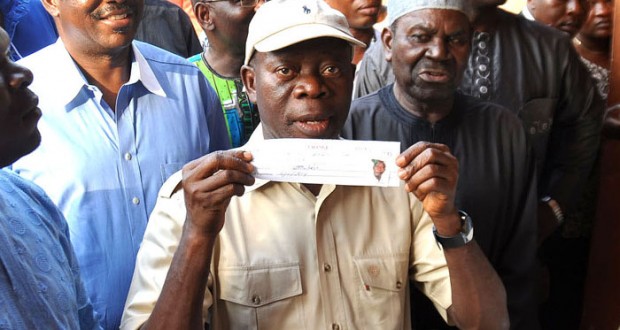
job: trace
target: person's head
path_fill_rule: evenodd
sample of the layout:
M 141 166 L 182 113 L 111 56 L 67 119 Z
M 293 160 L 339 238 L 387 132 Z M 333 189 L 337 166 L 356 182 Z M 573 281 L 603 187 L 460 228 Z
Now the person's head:
M 578 32 L 584 20 L 588 6 L 586 0 L 527 0 L 527 7 L 530 12 L 536 21 L 563 31 L 573 36 Z
M 194 7 L 194 13 L 198 21 L 205 33 L 209 42 L 212 47 L 222 47 L 227 51 L 243 56 L 247 37 L 249 24 L 257 8 L 264 3 L 264 0 L 192 0 Z
M 385 162 L 381 160 L 374 159 L 372 160 L 373 164 L 373 173 L 375 177 L 379 180 L 384 172 L 385 172 L 386 166 Z
M 381 0 L 326 0 L 327 4 L 344 14 L 351 29 L 370 29 L 377 21 L 381 10 L 382 4 Z
M 27 88 L 34 78 L 29 70 L 12 62 L 8 55 L 10 39 L 4 29 L 0 28 L 0 75 L 0 168 L 8 166 L 21 157 L 31 152 L 39 145 L 41 137 L 37 127 L 37 123 L 41 115 L 40 111 L 37 107 L 39 98 Z
M 129 47 L 136 33 L 143 12 L 144 0 L 42 0 L 46 9 L 54 19 L 60 37 L 68 50 L 88 55 L 113 54 Z
M 469 57 L 471 31 L 469 19 L 471 13 L 471 9 L 464 0 L 391 0 L 388 4 L 388 20 L 389 28 L 384 29 L 382 36 L 387 60 L 391 63 L 395 77 L 396 89 L 401 96 L 419 103 L 424 103 L 452 99 L 457 88 L 460 84 Z
M 321 0 L 275 0 L 266 3 L 258 10 L 251 23 L 247 40 L 245 64 L 241 70 L 241 75 L 251 101 L 257 104 L 259 110 L 265 138 L 337 138 L 346 119 L 351 101 L 353 76 L 352 55 L 352 45 L 363 46 L 364 44 L 351 36 L 346 19 L 341 13 L 333 9 Z
M 612 0 L 590 0 L 590 7 L 585 20 L 579 33 L 580 38 L 599 39 L 610 39 L 612 34 L 613 10 L 614 5 Z

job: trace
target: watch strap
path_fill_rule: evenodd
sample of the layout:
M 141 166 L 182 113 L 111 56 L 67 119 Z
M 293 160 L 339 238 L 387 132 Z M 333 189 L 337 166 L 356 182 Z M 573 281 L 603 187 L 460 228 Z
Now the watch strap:
M 439 246 L 445 249 L 455 248 L 460 247 L 470 242 L 473 238 L 474 231 L 473 230 L 473 225 L 471 217 L 463 211 L 458 211 L 461 222 L 461 232 L 454 236 L 443 236 L 438 233 L 436 228 L 437 227 L 433 226 L 433 233 L 437 242 Z

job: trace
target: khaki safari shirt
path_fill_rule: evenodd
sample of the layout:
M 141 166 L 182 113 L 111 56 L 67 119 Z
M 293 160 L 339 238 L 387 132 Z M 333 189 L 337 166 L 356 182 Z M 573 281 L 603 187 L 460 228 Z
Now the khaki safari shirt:
M 215 329 L 410 329 L 409 279 L 413 279 L 446 319 L 446 310 L 451 304 L 451 291 L 448 270 L 443 253 L 435 242 L 432 232 L 432 222 L 419 201 L 402 187 L 390 188 L 323 185 L 317 197 L 300 184 L 258 180 L 240 197 L 233 197 L 227 211 L 225 224 L 217 239 L 203 309 L 205 320 Z M 148 319 L 163 287 L 167 272 L 179 243 L 186 214 L 182 190 L 176 190 L 182 175 L 176 172 L 163 186 L 147 227 L 144 239 L 138 254 L 136 266 L 120 329 L 136 329 Z M 260 125 L 248 143 L 255 143 L 263 139 Z

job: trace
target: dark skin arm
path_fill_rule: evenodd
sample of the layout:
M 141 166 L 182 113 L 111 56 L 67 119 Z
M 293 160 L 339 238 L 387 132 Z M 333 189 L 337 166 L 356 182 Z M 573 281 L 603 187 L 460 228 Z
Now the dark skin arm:
M 620 139 L 620 104 L 616 104 L 606 109 L 603 125 L 603 135 L 608 138 L 615 139 Z
M 546 203 L 539 203 L 538 216 L 538 227 L 539 237 L 538 242 L 540 246 L 559 226 L 558 221 L 551 209 Z M 603 119 L 602 136 L 609 139 L 620 140 L 620 104 L 616 104 L 607 108 Z
M 213 250 L 216 238 L 224 224 L 225 212 L 233 196 L 241 196 L 245 190 L 244 186 L 252 185 L 255 181 L 252 175 L 253 167 L 250 163 L 252 157 L 249 152 L 237 151 L 218 151 L 191 162 L 184 166 L 182 184 L 187 212 L 180 243 L 172 261 L 162 292 L 148 321 L 144 324 L 143 329 L 204 329 L 202 309 Z
M 452 305 L 448 310 L 449 316 L 460 329 L 509 329 L 509 323 L 505 290 L 497 274 L 474 240 L 467 244 L 458 248 L 444 249 L 450 276 L 452 291 Z M 421 201 L 425 210 L 430 216 L 439 234 L 446 236 L 454 236 L 461 230 L 460 218 L 454 203 L 458 176 L 458 162 L 446 145 L 423 142 L 418 142 L 402 153 L 397 160 L 400 178 L 405 181 L 405 188 Z

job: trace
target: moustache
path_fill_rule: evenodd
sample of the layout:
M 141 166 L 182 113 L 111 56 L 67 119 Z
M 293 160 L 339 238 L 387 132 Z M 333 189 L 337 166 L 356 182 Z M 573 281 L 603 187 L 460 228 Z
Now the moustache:
M 97 19 L 101 19 L 116 13 L 121 12 L 121 13 L 134 14 L 134 8 L 126 3 L 111 3 L 103 7 L 98 9 L 94 11 L 91 15 Z

